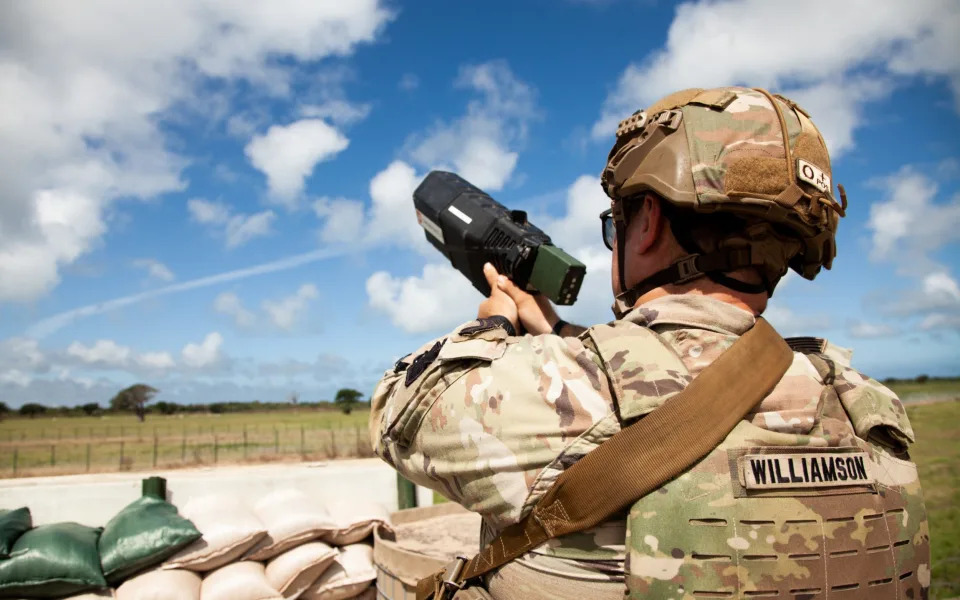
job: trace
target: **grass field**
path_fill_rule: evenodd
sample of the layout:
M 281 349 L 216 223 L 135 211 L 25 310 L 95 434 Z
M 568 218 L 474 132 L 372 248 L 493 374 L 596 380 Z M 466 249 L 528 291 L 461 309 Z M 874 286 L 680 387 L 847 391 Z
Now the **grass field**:
M 957 598 L 960 594 L 960 402 L 954 401 L 908 407 L 907 411 L 917 437 L 917 443 L 912 447 L 911 454 L 918 466 L 928 512 L 932 546 L 932 578 L 931 598 L 938 599 Z
M 928 398 L 960 398 L 960 379 L 945 379 L 941 380 L 933 380 L 922 383 L 910 382 L 901 382 L 888 385 L 902 400 L 908 403 L 915 400 L 920 400 Z
M 245 462 L 258 462 L 289 459 L 312 460 L 328 458 L 371 455 L 366 430 L 367 410 L 358 410 L 349 415 L 331 411 L 303 410 L 257 413 L 161 415 L 150 415 L 143 424 L 133 416 L 121 416 L 13 419 L 0 422 L 0 477 L 60 474 Z

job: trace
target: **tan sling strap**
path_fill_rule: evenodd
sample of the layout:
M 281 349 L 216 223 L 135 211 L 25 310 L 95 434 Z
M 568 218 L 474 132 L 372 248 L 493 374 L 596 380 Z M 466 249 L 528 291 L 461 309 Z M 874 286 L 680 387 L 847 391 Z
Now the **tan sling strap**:
M 651 413 L 612 436 L 563 472 L 525 518 L 505 529 L 477 555 L 470 559 L 461 556 L 441 571 L 418 581 L 417 600 L 446 600 L 469 582 L 503 565 L 552 538 L 594 527 L 684 472 L 714 449 L 729 433 L 777 384 L 792 363 L 793 353 L 784 340 L 764 319 L 758 318 L 755 325 L 680 392 Z

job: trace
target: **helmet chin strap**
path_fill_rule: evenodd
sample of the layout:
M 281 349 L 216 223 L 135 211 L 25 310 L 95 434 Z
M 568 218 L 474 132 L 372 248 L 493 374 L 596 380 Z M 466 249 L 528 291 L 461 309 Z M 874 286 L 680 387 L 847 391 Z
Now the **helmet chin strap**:
M 620 319 L 633 308 L 639 298 L 651 290 L 664 285 L 686 283 L 704 276 L 721 285 L 743 293 L 763 293 L 772 294 L 770 282 L 765 280 L 762 284 L 749 283 L 732 278 L 724 274 L 742 268 L 752 266 L 750 247 L 721 249 L 705 254 L 701 253 L 699 248 L 689 235 L 668 219 L 675 237 L 683 248 L 690 254 L 679 259 L 666 268 L 654 273 L 629 289 L 625 290 L 625 238 L 626 222 L 615 219 L 617 240 L 619 284 L 621 291 L 616 297 L 612 309 L 616 319 Z

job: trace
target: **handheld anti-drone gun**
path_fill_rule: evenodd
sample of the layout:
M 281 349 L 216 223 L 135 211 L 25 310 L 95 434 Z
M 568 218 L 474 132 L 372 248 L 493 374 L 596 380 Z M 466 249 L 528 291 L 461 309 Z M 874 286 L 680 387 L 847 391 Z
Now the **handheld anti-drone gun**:
M 525 211 L 509 210 L 482 191 L 454 173 L 432 170 L 415 191 L 413 197 L 419 223 L 424 228 L 427 240 L 450 260 L 453 266 L 467 277 L 476 289 L 486 296 L 491 291 L 483 273 L 483 264 L 491 262 L 499 273 L 506 275 L 519 287 L 533 293 L 540 293 L 559 305 L 570 305 L 575 302 L 585 274 L 585 265 L 552 244 L 550 237 L 528 221 Z

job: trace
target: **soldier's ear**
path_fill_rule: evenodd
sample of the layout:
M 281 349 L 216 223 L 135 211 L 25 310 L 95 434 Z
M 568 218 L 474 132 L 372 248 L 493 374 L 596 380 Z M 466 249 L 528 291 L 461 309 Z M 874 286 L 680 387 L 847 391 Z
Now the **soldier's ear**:
M 638 209 L 631 218 L 628 226 L 627 237 L 630 243 L 630 250 L 637 254 L 645 254 L 655 249 L 663 230 L 663 214 L 660 204 L 661 200 L 654 195 L 647 193 Z

